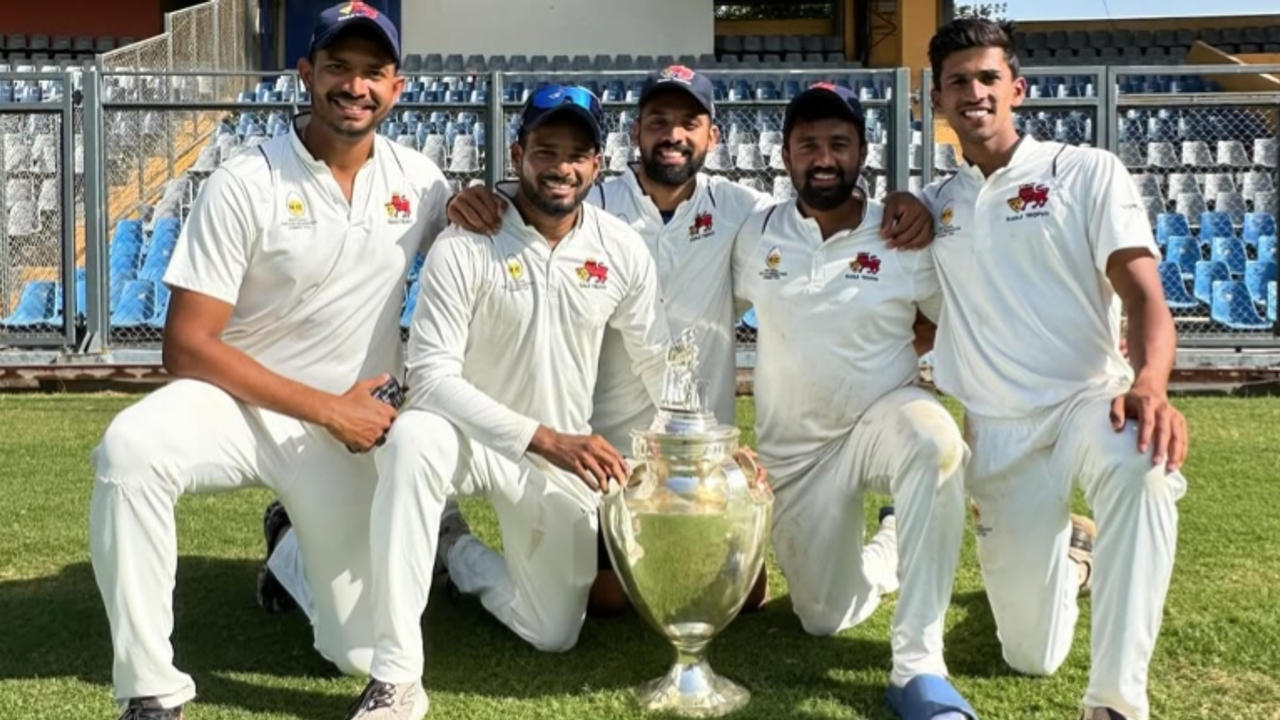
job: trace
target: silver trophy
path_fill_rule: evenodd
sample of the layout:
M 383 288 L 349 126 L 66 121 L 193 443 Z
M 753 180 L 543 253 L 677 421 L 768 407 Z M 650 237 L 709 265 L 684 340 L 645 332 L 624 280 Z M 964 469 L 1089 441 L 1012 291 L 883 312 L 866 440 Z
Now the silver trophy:
M 606 494 L 603 504 L 603 531 L 610 557 L 632 603 L 646 620 L 676 647 L 676 661 L 665 675 L 636 688 L 637 699 L 645 709 L 666 711 L 689 717 L 716 717 L 736 710 L 749 702 L 748 690 L 714 673 L 704 657 L 709 643 L 739 612 L 763 564 L 773 499 L 769 486 L 755 483 L 756 463 L 738 449 L 738 428 L 717 423 L 713 415 L 702 410 L 701 387 L 695 377 L 697 349 L 688 330 L 668 353 L 661 408 L 650 428 L 633 430 L 633 466 L 626 487 Z

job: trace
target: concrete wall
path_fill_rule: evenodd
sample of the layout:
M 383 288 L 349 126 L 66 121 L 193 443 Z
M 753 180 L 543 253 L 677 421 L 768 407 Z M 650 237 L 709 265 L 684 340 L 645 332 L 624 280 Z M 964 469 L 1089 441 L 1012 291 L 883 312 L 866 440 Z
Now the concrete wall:
M 558 55 L 593 54 L 700 54 L 714 51 L 713 0 L 412 0 L 401 5 L 402 44 L 405 52 L 428 53 Z

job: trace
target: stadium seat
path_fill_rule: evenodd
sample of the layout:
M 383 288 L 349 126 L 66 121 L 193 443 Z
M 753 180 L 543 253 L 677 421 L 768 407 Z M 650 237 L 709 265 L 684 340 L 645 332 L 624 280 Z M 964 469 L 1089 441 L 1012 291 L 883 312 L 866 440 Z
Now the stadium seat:
M 1256 165 L 1273 168 L 1277 166 L 1278 149 L 1278 142 L 1276 138 L 1258 138 L 1253 140 L 1253 163 Z
M 1280 214 L 1280 204 L 1277 200 L 1277 191 L 1264 191 L 1260 190 L 1254 193 L 1253 202 L 1254 211 L 1271 211 Z
M 1242 142 L 1238 140 L 1219 140 L 1217 146 L 1217 165 L 1225 167 L 1247 167 L 1251 165 L 1251 159 L 1246 153 Z
M 1208 241 L 1216 237 L 1231 238 L 1237 237 L 1230 216 L 1225 213 L 1206 211 L 1200 215 L 1200 237 L 1202 241 Z
M 789 176 L 784 175 L 779 175 L 773 177 L 771 194 L 775 200 L 782 201 L 795 197 L 795 189 Z
M 1270 212 L 1251 212 L 1245 214 L 1243 218 L 1243 227 L 1242 238 L 1247 246 L 1256 247 L 1260 237 L 1265 235 L 1274 236 L 1278 233 L 1275 218 Z
M 1176 213 L 1161 213 L 1156 220 L 1156 235 L 1159 242 L 1164 244 L 1174 237 L 1191 237 L 1191 231 L 1188 221 L 1185 215 Z
M 1140 143 L 1132 142 L 1120 142 L 1116 154 L 1127 168 L 1141 168 L 1147 166 L 1147 155 L 1143 147 Z
M 1236 189 L 1235 183 L 1230 173 L 1207 173 L 1204 179 L 1204 187 L 1203 194 L 1208 197 L 1214 197 L 1221 192 L 1234 192 Z
M 935 143 L 933 150 L 933 165 L 935 169 L 947 172 L 955 171 L 961 166 L 957 155 L 955 146 L 949 143 Z
M 1244 245 L 1241 241 L 1233 237 L 1213 237 L 1210 241 L 1210 260 L 1224 262 L 1234 278 L 1244 274 L 1247 255 Z
M 1213 260 L 1196 262 L 1194 276 L 1194 297 L 1207 305 L 1212 304 L 1212 288 L 1214 283 L 1231 280 L 1230 270 L 1224 262 Z
M 1244 282 L 1256 304 L 1265 305 L 1267 298 L 1267 288 L 1268 284 L 1277 280 L 1277 264 L 1274 260 L 1264 259 L 1247 261 L 1244 276 Z
M 627 170 L 632 159 L 633 153 L 630 147 L 617 147 L 613 151 L 608 153 L 608 165 L 607 169 L 612 172 L 623 172 Z
M 1198 217 L 1207 210 L 1206 203 L 1204 197 L 1198 193 L 1180 193 L 1175 196 L 1175 210 L 1180 213 L 1188 217 Z
M 1157 174 L 1144 173 L 1142 174 L 1134 174 L 1133 178 L 1138 188 L 1141 195 L 1153 197 L 1162 199 L 1164 195 L 1160 183 L 1160 178 Z
M 116 309 L 111 313 L 110 324 L 115 328 L 137 328 L 145 326 L 155 316 L 156 282 L 148 280 L 130 280 L 122 289 Z
M 137 279 L 144 280 L 158 281 L 162 279 L 177 242 L 178 232 L 162 232 L 158 231 L 153 234 L 153 239 L 146 252 L 146 256 L 138 272 Z M 176 218 L 162 218 L 162 220 L 176 220 Z
M 36 201 L 36 207 L 38 212 L 44 215 L 55 214 L 59 210 L 61 203 L 61 189 L 59 181 L 56 177 L 50 177 L 45 179 L 41 182 L 40 189 Z
M 40 231 L 40 221 L 39 214 L 34 201 L 19 201 L 10 204 L 7 216 L 7 234 L 13 238 L 19 238 L 28 237 Z
M 29 328 L 47 324 L 54 314 L 57 283 L 49 281 L 32 281 L 24 285 L 13 313 L 0 322 L 5 328 Z
M 1183 236 L 1174 236 L 1167 238 L 1165 253 L 1165 260 L 1177 264 L 1181 271 L 1184 279 L 1194 278 L 1196 265 L 1201 259 L 1200 247 L 1195 238 Z
M 1176 197 L 1177 195 L 1186 193 L 1199 195 L 1202 192 L 1194 174 L 1185 172 L 1170 172 L 1166 177 L 1168 192 L 1169 197 Z
M 1238 192 L 1231 191 L 1227 192 L 1219 192 L 1214 196 L 1215 202 L 1215 211 L 1229 215 L 1233 224 L 1241 224 L 1246 210 L 1246 205 L 1243 196 Z
M 1159 141 L 1147 143 L 1147 151 L 1146 164 L 1153 167 L 1171 168 L 1179 167 L 1179 159 L 1175 154 L 1172 145 L 1168 142 Z
M 1148 218 L 1150 224 L 1154 225 L 1157 221 L 1158 216 L 1164 212 L 1165 208 L 1164 202 L 1161 197 L 1143 195 L 1142 199 Z
M 1248 289 L 1242 281 L 1223 281 L 1212 284 L 1211 320 L 1233 330 L 1264 330 L 1270 328 L 1270 322 L 1257 314 Z
M 1257 259 L 1271 259 L 1276 261 L 1280 265 L 1280 257 L 1277 256 L 1277 235 L 1263 235 L 1258 238 L 1257 245 Z
M 1246 201 L 1254 201 L 1259 191 L 1274 191 L 1275 189 L 1271 174 L 1264 172 L 1251 170 L 1244 173 L 1241 178 L 1240 191 Z M 1254 209 L 1258 209 L 1256 205 Z
M 1158 270 L 1167 303 L 1171 309 L 1192 309 L 1198 307 L 1197 298 L 1188 293 L 1178 265 L 1172 262 L 1161 262 L 1158 266 Z

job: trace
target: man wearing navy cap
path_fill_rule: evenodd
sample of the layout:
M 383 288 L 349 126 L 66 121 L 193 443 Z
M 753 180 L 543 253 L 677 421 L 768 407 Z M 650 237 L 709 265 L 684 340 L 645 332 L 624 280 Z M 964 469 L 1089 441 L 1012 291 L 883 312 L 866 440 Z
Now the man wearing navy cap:
M 448 189 L 441 171 L 422 155 L 377 136 L 376 129 L 392 108 L 404 83 L 396 71 L 400 49 L 395 26 L 371 8 L 355 1 L 326 10 L 317 24 L 310 53 L 298 66 L 313 97 L 311 111 L 296 118 L 290 132 L 230 159 L 211 174 L 192 208 L 164 278 L 172 292 L 163 348 L 165 368 L 176 380 L 118 414 L 94 454 L 95 475 L 89 533 L 93 567 L 111 627 L 115 694 L 129 720 L 177 720 L 195 693 L 194 680 L 174 667 L 172 591 L 178 552 L 173 508 L 181 495 L 264 485 L 277 492 L 292 513 L 295 542 L 307 559 L 298 580 L 312 589 L 304 607 L 314 627 L 315 648 L 346 673 L 368 673 L 374 640 L 369 592 L 369 513 L 377 472 L 369 451 L 390 426 L 396 412 L 370 394 L 403 367 L 398 324 L 405 274 L 412 258 L 440 230 Z
M 943 650 L 943 626 L 959 554 L 964 518 L 962 474 L 967 451 L 956 424 L 931 392 L 916 386 L 918 361 L 914 346 L 917 313 L 936 320 L 941 294 L 930 253 L 895 250 L 878 234 L 884 207 L 853 192 L 866 150 L 864 113 L 855 95 L 846 88 L 820 83 L 793 98 L 784 116 L 782 157 L 799 197 L 748 217 L 733 244 L 734 295 L 754 308 L 759 319 L 755 373 L 756 433 L 761 463 L 769 470 L 776 497 L 772 537 L 777 560 L 788 582 L 793 607 L 807 633 L 830 636 L 868 619 L 885 593 L 900 591 L 890 637 L 893 660 L 888 692 L 891 705 L 907 720 L 972 720 L 974 713 L 947 681 Z M 897 515 L 882 516 L 880 531 L 864 546 L 864 492 L 891 493 Z
M 655 266 L 640 236 L 613 216 L 583 202 L 598 174 L 602 141 L 600 102 L 584 87 L 543 86 L 528 99 L 511 153 L 518 180 L 498 186 L 509 200 L 499 229 L 486 235 L 453 227 L 439 235 L 426 260 L 408 344 L 408 401 L 377 454 L 378 478 L 372 513 L 373 594 L 377 643 L 369 682 L 349 716 L 350 720 L 418 720 L 429 706 L 422 685 L 424 654 L 421 624 L 438 555 L 459 591 L 478 596 L 486 610 L 541 651 L 566 651 L 576 643 L 596 569 L 595 549 L 599 492 L 628 475 L 622 456 L 587 424 L 605 328 L 616 330 L 653 403 L 659 395 L 669 337 L 659 303 Z M 447 500 L 456 495 L 483 495 L 493 502 L 503 539 L 504 555 L 494 551 L 474 536 L 440 531 Z

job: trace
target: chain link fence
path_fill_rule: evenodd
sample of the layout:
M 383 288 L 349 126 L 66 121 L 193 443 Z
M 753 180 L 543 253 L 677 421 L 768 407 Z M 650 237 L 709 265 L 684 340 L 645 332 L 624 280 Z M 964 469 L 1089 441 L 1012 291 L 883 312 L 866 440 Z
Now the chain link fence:
M 10 100 L 0 101 L 0 205 L 4 232 L 0 233 L 0 346 L 73 345 L 76 313 L 84 305 L 74 295 L 85 279 L 75 266 L 76 179 L 74 119 L 71 93 L 75 81 L 71 73 L 0 72 L 0 96 Z
M 1159 271 L 1177 325 L 1181 346 L 1239 345 L 1244 341 L 1273 346 L 1276 332 L 1276 245 L 1277 189 L 1280 185 L 1280 171 L 1277 167 L 1277 129 L 1280 125 L 1280 92 L 1211 91 L 1192 94 L 1152 94 L 1144 91 L 1171 82 L 1200 81 L 1196 84 L 1216 88 L 1198 76 L 1182 78 L 1143 68 L 1117 72 L 1115 149 L 1136 180 L 1164 258 Z

